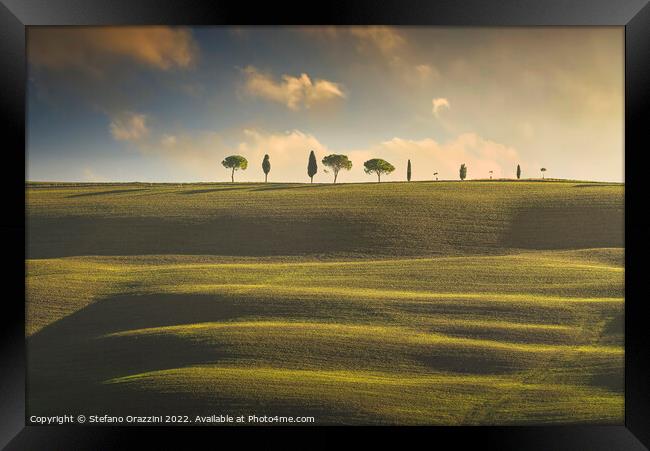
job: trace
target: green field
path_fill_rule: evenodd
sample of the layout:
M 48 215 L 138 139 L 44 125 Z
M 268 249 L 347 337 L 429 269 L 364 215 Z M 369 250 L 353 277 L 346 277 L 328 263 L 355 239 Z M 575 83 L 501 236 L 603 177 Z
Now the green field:
M 318 185 L 296 184 L 27 184 L 27 257 L 28 413 L 34 415 L 77 412 L 89 414 L 314 415 L 317 424 L 458 424 L 623 423 L 623 340 L 624 288 L 623 185 L 573 182 L 498 182 L 494 181 Z

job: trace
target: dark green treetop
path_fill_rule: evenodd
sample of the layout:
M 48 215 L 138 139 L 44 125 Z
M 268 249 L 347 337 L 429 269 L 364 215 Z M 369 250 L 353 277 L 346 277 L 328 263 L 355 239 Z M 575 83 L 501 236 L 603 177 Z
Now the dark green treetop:
M 313 183 L 313 177 L 317 172 L 318 168 L 316 159 L 313 149 L 310 153 L 307 171 L 309 178 L 310 176 L 311 183 Z
M 231 176 L 231 181 L 234 182 L 234 174 L 235 170 L 239 170 L 239 169 L 243 170 L 247 169 L 248 162 L 243 156 L 237 155 L 232 155 L 227 157 L 222 161 L 222 165 L 226 168 L 232 169 Z
M 378 177 L 378 182 L 382 181 L 381 180 L 381 174 L 389 174 L 395 170 L 394 166 L 388 162 L 382 159 L 372 159 L 364 162 L 364 171 L 368 174 L 375 173 Z
M 336 154 L 332 154 L 328 155 L 322 159 L 322 163 L 326 166 L 331 168 L 334 174 L 334 183 L 336 183 L 338 173 L 342 168 L 349 171 L 352 167 L 352 163 L 346 155 Z
M 268 154 L 265 154 L 263 159 L 262 166 L 263 171 L 265 175 L 265 182 L 267 182 L 268 173 L 270 172 L 271 166 Z

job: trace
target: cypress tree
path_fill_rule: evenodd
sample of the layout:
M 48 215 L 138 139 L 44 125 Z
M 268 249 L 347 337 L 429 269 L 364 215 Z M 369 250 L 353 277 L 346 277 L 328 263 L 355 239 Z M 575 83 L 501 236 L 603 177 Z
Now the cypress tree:
M 317 172 L 318 167 L 317 164 L 316 158 L 313 149 L 310 153 L 307 171 L 309 178 L 310 176 L 311 183 L 313 183 L 313 177 Z
M 517 165 L 517 169 L 516 173 L 517 179 L 520 179 L 521 173 L 521 169 L 519 164 Z
M 407 181 L 411 182 L 411 163 L 409 158 L 407 166 Z
M 268 154 L 265 154 L 262 164 L 262 168 L 265 175 L 265 184 L 267 181 L 268 174 L 270 171 L 271 167 Z

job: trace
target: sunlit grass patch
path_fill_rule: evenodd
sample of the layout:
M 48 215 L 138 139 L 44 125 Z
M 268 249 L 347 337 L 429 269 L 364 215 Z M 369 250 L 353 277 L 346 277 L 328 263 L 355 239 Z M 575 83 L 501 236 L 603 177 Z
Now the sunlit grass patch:
M 127 386 L 129 391 L 151 390 L 187 399 L 201 399 L 211 405 L 219 405 L 225 402 L 234 407 L 233 412 L 241 412 L 246 404 L 260 407 L 272 402 L 281 412 L 307 411 L 323 423 L 454 424 L 515 424 L 536 423 L 542 417 L 546 423 L 576 423 L 593 421 L 594 416 L 599 416 L 601 422 L 617 422 L 623 410 L 622 398 L 603 390 L 574 386 L 522 382 L 514 378 L 491 376 L 436 374 L 428 376 L 360 371 L 291 370 L 271 367 L 245 367 L 196 366 L 138 374 L 110 380 L 105 383 Z

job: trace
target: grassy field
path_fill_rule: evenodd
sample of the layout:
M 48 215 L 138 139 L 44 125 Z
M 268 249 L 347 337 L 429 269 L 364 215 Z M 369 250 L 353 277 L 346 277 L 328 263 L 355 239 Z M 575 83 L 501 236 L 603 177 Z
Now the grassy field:
M 29 184 L 27 188 L 27 260 L 28 413 L 149 414 L 313 415 L 318 423 L 355 424 L 452 424 L 623 423 L 623 316 L 624 310 L 623 185 L 570 182 L 420 182 L 336 185 L 270 184 L 102 185 Z

